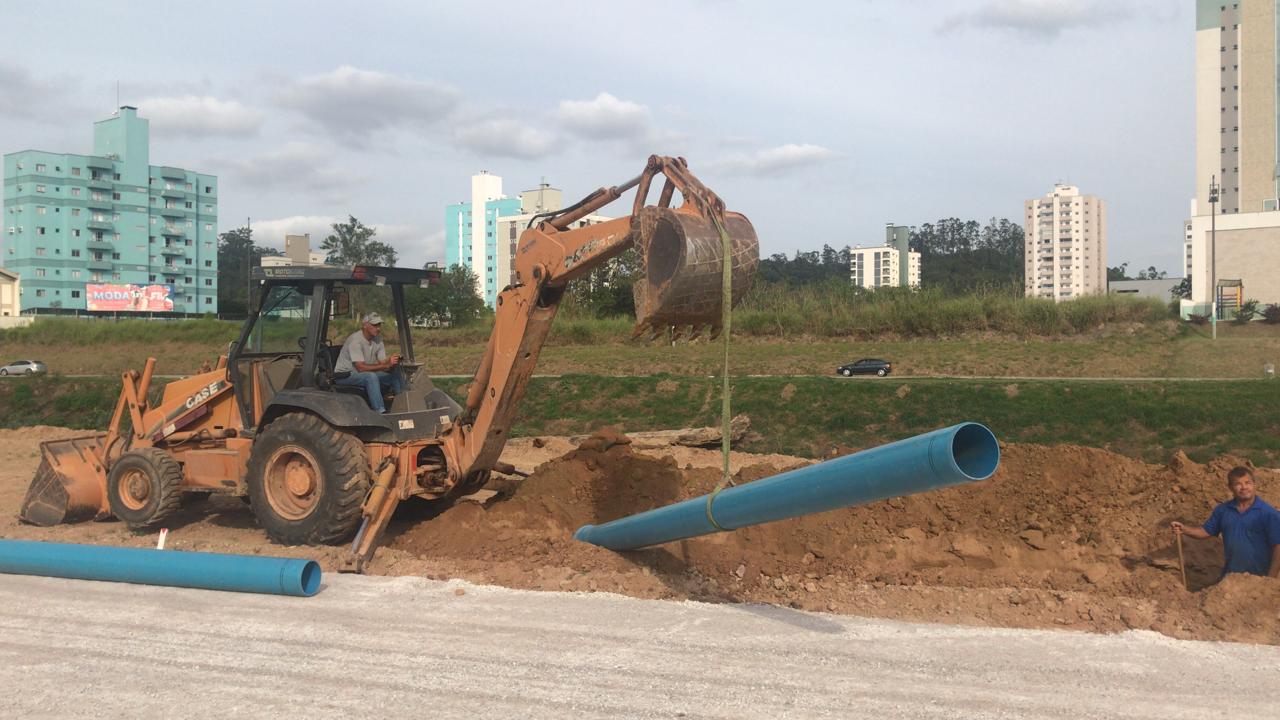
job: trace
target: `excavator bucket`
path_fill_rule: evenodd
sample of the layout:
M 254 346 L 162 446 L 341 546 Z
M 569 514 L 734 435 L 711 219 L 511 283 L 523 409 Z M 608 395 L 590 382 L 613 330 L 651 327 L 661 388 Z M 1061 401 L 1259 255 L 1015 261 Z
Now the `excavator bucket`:
M 657 334 L 671 328 L 678 333 L 688 327 L 691 337 L 696 336 L 702 327 L 709 326 L 713 336 L 719 332 L 722 321 L 724 243 L 714 221 L 687 207 L 673 208 L 650 206 L 642 209 L 639 218 L 639 236 L 636 245 L 642 257 L 645 275 L 633 288 L 637 320 L 635 336 L 648 332 Z M 749 290 L 759 262 L 759 241 L 750 220 L 738 213 L 726 212 L 724 226 L 731 244 L 732 305 L 736 305 Z
M 106 473 L 101 460 L 102 448 L 106 433 L 46 442 L 41 445 L 42 459 L 20 509 L 20 520 L 39 526 L 48 526 L 103 517 L 108 513 L 105 491 L 106 485 Z

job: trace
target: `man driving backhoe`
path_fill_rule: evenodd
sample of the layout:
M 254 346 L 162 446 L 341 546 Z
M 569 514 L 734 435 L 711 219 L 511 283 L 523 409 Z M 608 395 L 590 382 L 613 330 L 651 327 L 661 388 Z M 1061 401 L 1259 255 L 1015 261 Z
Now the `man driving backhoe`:
M 383 397 L 384 391 L 391 395 L 399 394 L 405 383 L 400 370 L 401 354 L 393 354 L 388 358 L 385 347 L 380 335 L 383 320 L 377 312 L 371 312 L 363 315 L 361 329 L 351 334 L 344 343 L 335 364 L 335 383 L 345 386 L 364 387 L 369 404 L 374 411 L 382 414 L 387 412 Z

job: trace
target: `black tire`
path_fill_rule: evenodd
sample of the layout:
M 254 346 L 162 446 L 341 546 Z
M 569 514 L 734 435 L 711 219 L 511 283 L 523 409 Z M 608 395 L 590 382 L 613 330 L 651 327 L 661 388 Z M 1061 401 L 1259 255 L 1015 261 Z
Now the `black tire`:
M 888 373 L 887 369 L 881 368 L 876 371 L 877 376 L 881 377 L 885 377 Z
M 363 502 L 370 488 L 370 470 L 364 446 L 355 436 L 334 428 L 315 416 L 303 413 L 289 413 L 272 422 L 254 441 L 248 464 L 247 477 L 250 504 L 258 523 L 273 541 L 287 545 L 313 545 L 338 543 L 350 538 L 359 526 Z
M 107 494 L 111 512 L 133 530 L 148 530 L 156 527 L 178 510 L 181 504 L 183 473 L 181 466 L 170 454 L 157 448 L 147 447 L 126 452 L 113 464 L 108 477 Z
M 845 377 L 849 377 L 852 376 L 852 370 L 845 368 L 840 371 L 840 374 Z
M 29 368 L 25 370 L 25 374 L 28 375 L 30 375 L 34 373 L 33 369 Z
M 0 369 L 0 376 L 6 376 L 9 374 L 7 369 Z

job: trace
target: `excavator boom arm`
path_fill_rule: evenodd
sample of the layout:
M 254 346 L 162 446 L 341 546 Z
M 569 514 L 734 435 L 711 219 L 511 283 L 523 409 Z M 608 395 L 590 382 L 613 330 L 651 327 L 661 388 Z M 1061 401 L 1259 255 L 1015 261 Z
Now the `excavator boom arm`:
M 683 158 L 651 156 L 643 173 L 621 185 L 600 189 L 567 209 L 551 215 L 522 232 L 515 254 L 515 282 L 497 295 L 495 326 L 470 389 L 462 416 L 443 436 L 450 476 L 462 487 L 474 486 L 498 461 L 517 408 L 525 392 L 567 284 L 597 268 L 633 246 L 641 253 L 646 276 L 636 284 L 637 333 L 689 326 L 696 333 L 700 325 L 718 329 L 722 294 L 722 228 L 729 234 L 732 245 L 733 301 L 739 300 L 749 286 L 759 259 L 758 239 L 745 216 L 725 211 L 723 202 L 690 173 Z M 631 215 L 577 228 L 571 226 L 620 197 L 634 186 L 637 192 Z M 646 205 L 646 197 L 655 178 L 666 178 L 656 206 Z M 677 208 L 670 207 L 677 190 L 684 204 Z

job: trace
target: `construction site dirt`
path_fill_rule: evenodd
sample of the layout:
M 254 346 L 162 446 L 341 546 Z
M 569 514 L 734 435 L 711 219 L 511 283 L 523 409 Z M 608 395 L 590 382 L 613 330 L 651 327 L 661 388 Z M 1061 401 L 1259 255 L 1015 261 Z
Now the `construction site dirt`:
M 1186 590 L 1169 521 L 1201 522 L 1226 495 L 1225 472 L 1242 461 L 1223 456 L 1204 466 L 1177 454 L 1167 465 L 1151 465 L 1099 449 L 1074 446 L 1005 445 L 1000 469 L 992 480 L 625 553 L 616 553 L 573 540 L 576 528 L 704 494 L 720 480 L 721 453 L 651 440 L 632 442 L 618 432 L 604 431 L 588 438 L 523 438 L 510 440 L 502 459 L 532 474 L 524 480 L 497 475 L 488 486 L 493 496 L 446 505 L 421 502 L 402 505 L 367 573 L 452 578 L 525 589 L 613 592 L 637 597 L 768 603 L 814 611 L 904 620 L 1020 628 L 1052 628 L 1105 633 L 1147 628 L 1176 638 L 1280 644 L 1280 580 L 1244 575 L 1220 576 L 1222 550 L 1219 541 L 1185 541 Z M 40 457 L 39 442 L 84 433 L 60 428 L 36 427 L 0 432 L 0 537 L 135 546 L 155 545 L 155 534 L 138 535 L 114 520 L 43 528 L 19 524 L 17 510 Z M 327 572 L 336 570 L 345 547 L 283 547 L 269 542 L 245 504 L 233 497 L 216 497 L 185 510 L 170 522 L 167 548 L 316 558 Z M 809 462 L 796 457 L 734 453 L 731 468 L 741 483 Z M 1280 471 L 1257 469 L 1258 492 L 1266 500 L 1280 500 Z

